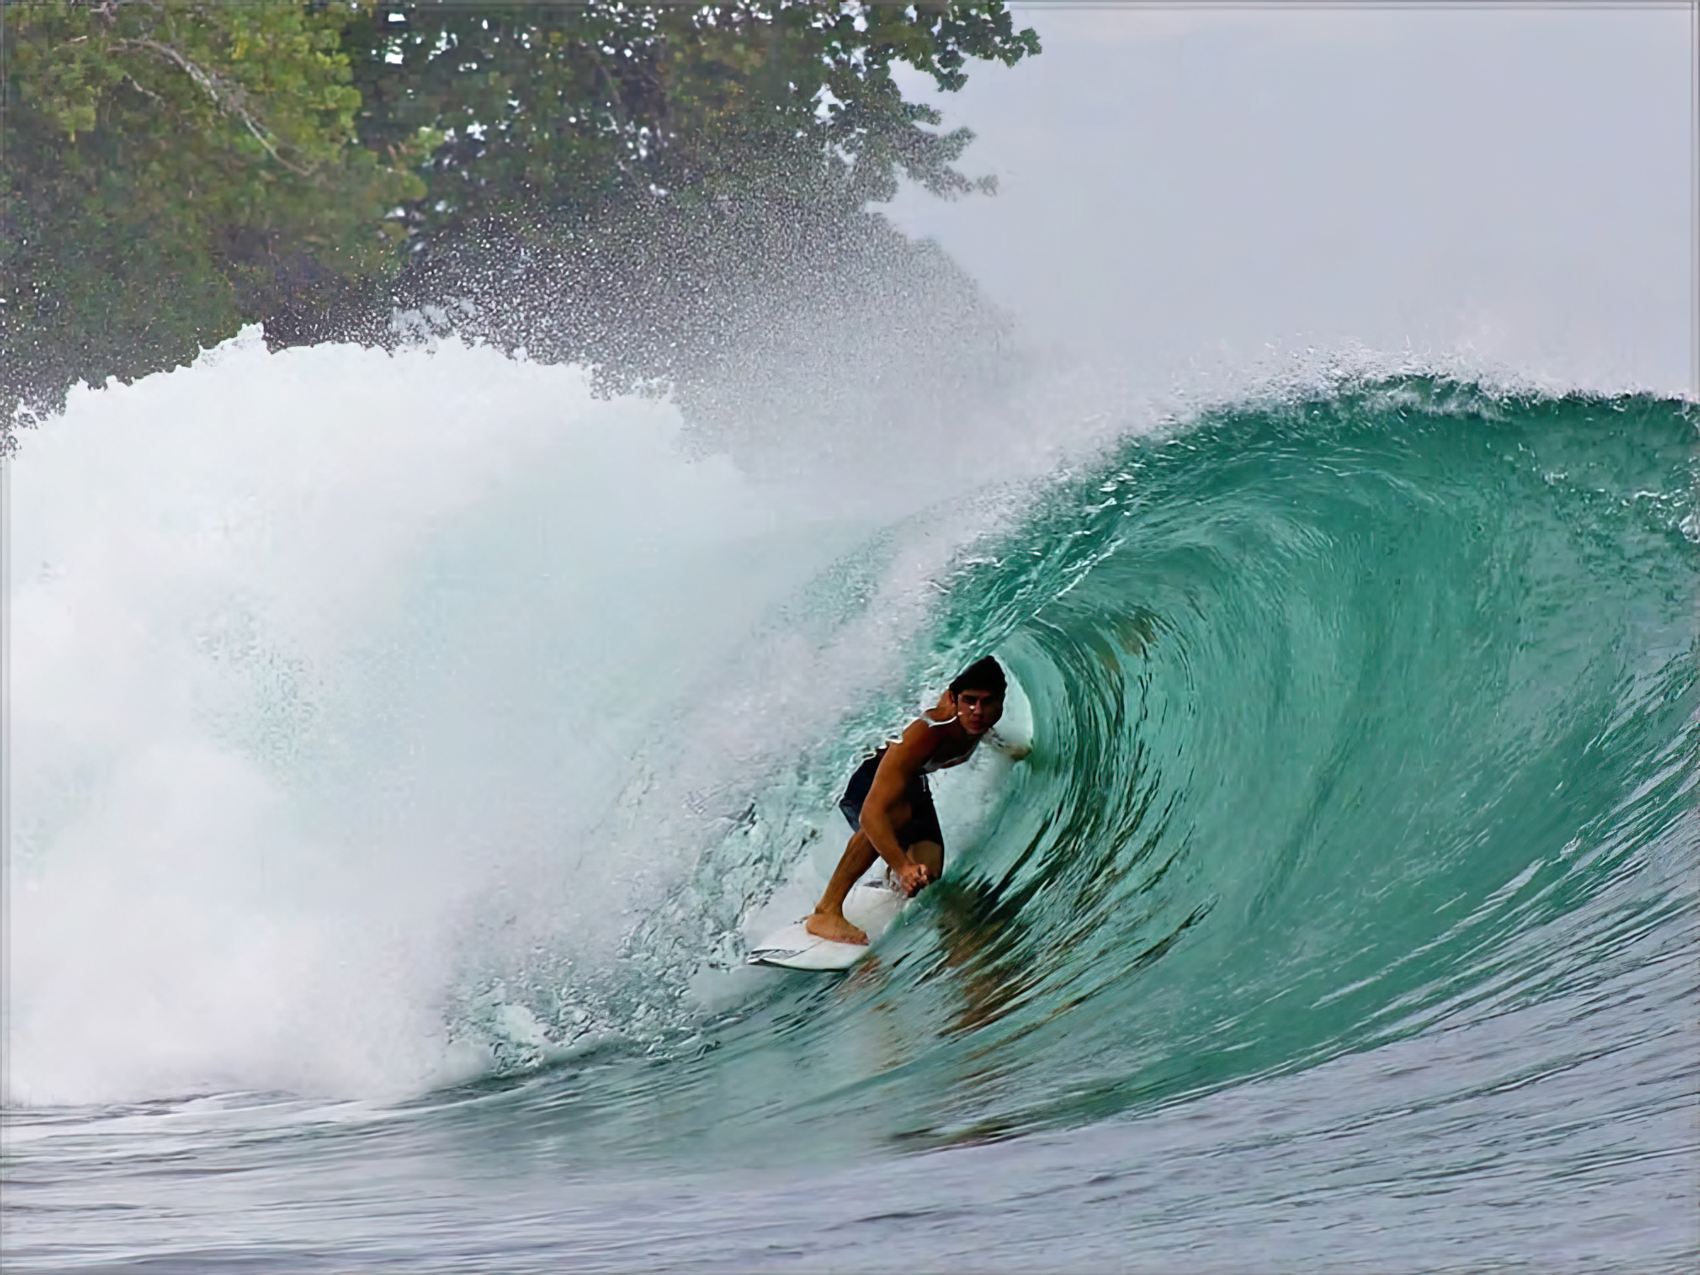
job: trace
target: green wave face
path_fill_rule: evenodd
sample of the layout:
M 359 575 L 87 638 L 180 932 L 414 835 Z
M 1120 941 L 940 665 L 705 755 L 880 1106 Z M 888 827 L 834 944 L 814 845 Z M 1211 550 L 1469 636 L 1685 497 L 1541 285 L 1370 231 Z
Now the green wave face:
M 781 1155 L 800 1125 L 816 1132 L 797 1149 L 927 1147 L 1086 1124 L 1403 1039 L 1442 1059 L 1449 1029 L 1528 1007 L 1557 1006 L 1558 1030 L 1503 1058 L 1450 1059 L 1446 1089 L 1466 1094 L 1542 1074 L 1591 1044 L 1591 1005 L 1670 1002 L 1664 1032 L 1696 989 L 1676 957 L 1700 935 L 1692 875 L 1700 706 L 1695 609 L 1700 583 L 1692 405 L 1661 400 L 1512 397 L 1447 382 L 1404 379 L 1296 401 L 1222 410 L 1170 436 L 1137 440 L 1050 494 L 1032 518 L 956 576 L 932 642 L 936 666 L 995 642 L 1032 700 L 1037 750 L 1013 775 L 993 816 L 954 848 L 954 867 L 868 963 L 844 981 L 791 976 L 706 1027 L 696 1051 L 636 1070 L 581 1061 L 543 1081 L 574 1137 L 671 1158 L 716 1150 Z
M 1058 494 L 994 567 L 967 579 L 953 600 L 953 628 L 968 629 L 987 600 L 1005 616 L 1010 657 L 1034 702 L 1041 747 L 967 885 L 976 902 L 957 961 L 989 991 L 976 1047 L 1012 1051 L 1028 1080 L 986 1117 L 1013 1126 L 1088 1119 L 1546 998 L 1575 996 L 1693 941 L 1695 892 L 1682 864 L 1695 839 L 1697 532 L 1692 408 L 1660 401 L 1506 398 L 1447 383 L 1399 380 L 1297 404 L 1221 413 L 1177 437 L 1128 447 L 1109 465 Z

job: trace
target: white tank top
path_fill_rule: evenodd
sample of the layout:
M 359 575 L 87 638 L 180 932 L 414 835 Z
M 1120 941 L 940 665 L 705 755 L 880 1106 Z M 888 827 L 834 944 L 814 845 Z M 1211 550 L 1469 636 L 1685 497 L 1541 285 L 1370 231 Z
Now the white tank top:
M 930 758 L 922 765 L 920 773 L 926 775 L 953 766 L 966 759 L 973 752 L 973 744 L 968 749 L 956 755 L 939 758 Z M 923 711 L 920 718 L 932 729 L 941 729 L 954 723 L 958 720 L 955 715 L 943 721 L 935 721 Z M 898 740 L 891 740 L 887 745 L 898 742 Z

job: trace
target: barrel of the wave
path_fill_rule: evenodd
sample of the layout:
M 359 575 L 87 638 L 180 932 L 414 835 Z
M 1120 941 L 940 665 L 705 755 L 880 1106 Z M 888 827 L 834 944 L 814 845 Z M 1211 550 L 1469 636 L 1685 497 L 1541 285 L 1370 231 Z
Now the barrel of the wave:
M 1059 484 L 1025 527 L 954 591 L 945 625 L 973 624 L 992 597 L 1017 615 L 1009 648 L 1048 714 L 1046 784 L 1032 786 L 974 865 L 986 883 L 979 924 L 1000 926 L 993 983 L 1021 979 L 1025 1001 L 977 1031 L 974 1049 L 1018 1051 L 1033 1120 L 1073 1120 L 1430 1035 L 1434 1023 L 1471 1023 L 1497 1004 L 1559 1003 L 1614 974 L 1632 989 L 1693 932 L 1694 759 L 1700 732 L 1694 601 L 1700 594 L 1700 517 L 1693 483 L 1695 406 L 1651 397 L 1516 396 L 1483 386 L 1410 378 L 1222 408 L 1166 440 L 1132 439 L 1101 467 Z M 1046 1096 L 1062 1086 L 1094 1095 L 1071 1110 Z M 1477 1080 L 1495 1083 L 1501 1061 L 1481 1058 Z

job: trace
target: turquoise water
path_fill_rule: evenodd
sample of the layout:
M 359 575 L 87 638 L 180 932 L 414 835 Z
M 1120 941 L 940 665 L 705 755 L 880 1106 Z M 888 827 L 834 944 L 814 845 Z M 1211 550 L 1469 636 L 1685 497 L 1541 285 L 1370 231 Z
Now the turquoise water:
M 528 934 L 521 956 L 463 962 L 438 1000 L 450 1044 L 480 1046 L 471 1069 L 397 1097 L 251 1082 L 111 1094 L 13 1094 L 7 1114 L 7 1268 L 314 1269 L 1249 1270 L 1682 1269 L 1700 1258 L 1697 992 L 1700 519 L 1695 406 L 1651 397 L 1556 397 L 1404 376 L 1222 406 L 1156 433 L 1129 434 L 1022 495 L 1016 510 L 929 568 L 920 623 L 893 638 L 890 683 L 865 680 L 828 739 L 764 760 L 746 789 L 718 774 L 691 793 L 707 815 L 679 824 L 675 867 L 603 911 L 616 918 L 595 958 Z M 958 664 L 988 648 L 1006 661 L 1030 704 L 1034 754 L 1020 766 L 940 779 L 949 868 L 869 961 L 843 980 L 740 968 L 739 955 L 760 910 L 816 883 L 844 832 L 821 814 L 864 745 Z M 874 610 L 910 523 L 812 539 L 816 556 L 773 569 L 748 623 L 772 651 L 830 646 Z M 440 557 L 398 608 L 409 617 L 459 575 Z M 443 668 L 465 639 L 426 625 Z

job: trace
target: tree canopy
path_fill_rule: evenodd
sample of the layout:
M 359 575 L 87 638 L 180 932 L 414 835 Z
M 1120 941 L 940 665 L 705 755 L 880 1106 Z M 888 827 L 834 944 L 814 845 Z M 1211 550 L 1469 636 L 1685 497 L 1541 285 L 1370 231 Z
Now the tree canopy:
M 945 198 L 990 187 L 957 168 L 971 135 L 940 129 L 936 110 L 905 98 L 894 72 L 908 66 L 948 92 L 961 86 L 973 61 L 1014 64 L 1040 47 L 998 1 L 888 4 L 737 0 L 716 4 L 387 3 L 383 0 L 101 0 L 43 0 L 5 5 L 4 167 L 0 171 L 0 413 L 26 398 L 51 398 L 76 379 L 128 378 L 172 365 L 255 320 L 277 341 L 311 340 L 371 324 L 393 304 L 460 288 L 495 256 L 577 290 L 581 311 L 632 328 L 641 293 L 653 315 L 701 291 L 699 275 L 806 234 L 817 244 L 893 243 L 866 223 L 866 205 L 889 198 L 906 178 Z M 552 354 L 609 359 L 611 349 L 586 349 L 590 323 L 562 333 Z M 633 344 L 632 374 L 671 375 L 649 355 L 677 344 L 669 337 Z
M 5 212 L 0 227 L 0 348 L 6 389 L 42 391 L 79 377 L 132 376 L 173 364 L 275 306 L 277 297 L 327 275 L 355 278 L 383 272 L 395 257 L 405 229 L 389 215 L 396 205 L 425 197 L 425 183 L 414 169 L 430 138 L 418 138 L 418 154 L 362 146 L 354 123 L 362 102 L 342 38 L 349 14 L 332 6 L 136 2 L 103 4 L 19 4 L 6 6 L 5 155 L 0 180 Z

